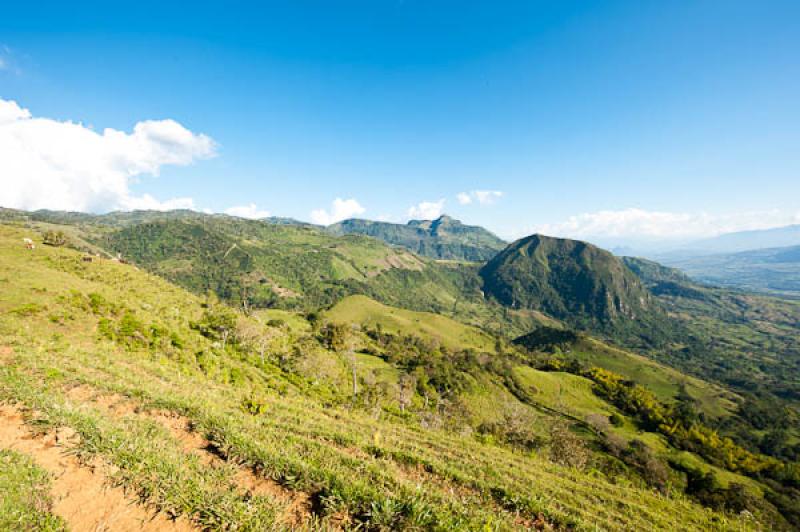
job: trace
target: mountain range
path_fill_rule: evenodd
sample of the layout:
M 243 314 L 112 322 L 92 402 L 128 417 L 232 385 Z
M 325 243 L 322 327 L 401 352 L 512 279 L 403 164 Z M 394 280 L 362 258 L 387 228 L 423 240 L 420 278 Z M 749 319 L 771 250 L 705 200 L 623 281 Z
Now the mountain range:
M 591 501 L 605 481 L 635 487 L 618 502 L 615 490 L 600 490 L 626 511 L 602 519 L 605 528 L 708 528 L 707 518 L 741 528 L 792 529 L 800 524 L 796 511 L 800 428 L 800 306 L 795 301 L 700 283 L 681 271 L 650 260 L 618 256 L 585 242 L 533 234 L 507 245 L 487 231 L 446 217 L 400 225 L 353 219 L 327 228 L 288 220 L 252 220 L 186 211 L 89 214 L 0 210 L 0 279 L 6 294 L 0 301 L 0 353 L 16 352 L 12 368 L 0 374 L 0 397 L 31 405 L 55 423 L 77 424 L 85 442 L 105 441 L 82 409 L 62 414 L 59 397 L 78 383 L 113 384 L 115 392 L 143 398 L 188 418 L 185 427 L 199 427 L 228 468 L 249 464 L 304 501 L 329 501 L 299 506 L 303 524 L 317 519 L 332 526 L 341 516 L 364 528 L 431 528 L 429 518 L 471 529 L 482 522 L 484 509 L 490 508 L 503 529 L 526 528 L 515 519 L 557 529 L 587 526 L 597 519 Z M 173 500 L 195 500 L 185 511 L 193 519 L 221 511 L 213 500 L 186 493 L 189 486 L 212 486 L 202 471 L 184 470 L 179 455 L 163 454 L 167 441 L 137 451 L 148 464 L 168 463 L 170 470 L 145 470 L 116 454 L 119 446 L 94 444 L 82 452 L 99 453 L 118 464 L 129 486 L 179 473 L 189 480 L 180 485 L 155 486 L 145 500 L 167 509 Z M 513 464 L 525 479 L 485 477 L 481 455 L 493 464 Z M 406 490 L 405 478 L 413 474 L 433 481 L 425 495 Z M 105 419 L 115 438 L 137 447 L 121 420 Z M 353 473 L 352 456 L 367 464 L 374 478 L 362 485 Z M 466 485 L 482 503 L 448 499 Z M 796 249 L 769 254 L 785 263 L 796 259 Z M 222 514 L 227 526 L 243 526 L 238 513 Z M 745 508 L 759 525 L 751 527 L 739 521 Z M 629 507 L 622 500 L 640 500 L 646 509 Z M 544 470 L 552 471 L 546 483 L 534 479 Z M 48 378 L 37 378 L 44 363 Z
M 380 239 L 390 244 L 404 247 L 420 255 L 438 259 L 482 262 L 491 258 L 506 246 L 506 242 L 482 227 L 465 225 L 445 214 L 434 220 L 412 220 L 405 224 L 398 224 L 358 219 L 350 219 L 332 225 L 327 228 L 332 234 L 340 235 L 349 234 L 360 234 Z

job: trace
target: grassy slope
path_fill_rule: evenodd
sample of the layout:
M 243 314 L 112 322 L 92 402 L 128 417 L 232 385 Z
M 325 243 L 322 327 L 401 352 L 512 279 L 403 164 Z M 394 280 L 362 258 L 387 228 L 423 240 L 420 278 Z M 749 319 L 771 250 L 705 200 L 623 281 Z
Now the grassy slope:
M 670 401 L 674 399 L 683 384 L 694 399 L 698 401 L 701 411 L 713 417 L 728 415 L 736 408 L 736 396 L 717 386 L 684 374 L 639 355 L 620 349 L 590 338 L 584 338 L 569 354 L 584 362 L 619 373 L 651 389 L 661 400 Z M 387 306 L 364 296 L 348 296 L 324 314 L 327 319 L 375 327 L 378 323 L 387 332 L 412 335 L 437 340 L 450 349 L 472 349 L 494 351 L 494 339 L 477 329 L 437 314 L 417 312 Z
M 679 393 L 681 386 L 685 386 L 687 393 L 698 402 L 700 410 L 713 417 L 725 416 L 735 411 L 738 399 L 736 395 L 716 385 L 685 374 L 640 355 L 629 352 L 590 338 L 585 338 L 575 346 L 570 355 L 589 364 L 613 371 L 649 388 L 663 401 L 669 402 Z
M 306 525 L 363 521 L 392 528 L 418 523 L 420 527 L 512 529 L 541 513 L 553 523 L 580 528 L 687 529 L 746 529 L 753 525 L 703 509 L 677 496 L 667 497 L 553 464 L 545 458 L 513 452 L 441 431 L 429 430 L 336 407 L 325 407 L 318 385 L 290 377 L 276 367 L 215 353 L 215 347 L 192 331 L 188 323 L 202 312 L 194 296 L 129 266 L 105 262 L 83 263 L 76 252 L 41 247 L 31 253 L 22 246 L 23 231 L 0 226 L 0 327 L 5 363 L 0 371 L 0 397 L 38 411 L 40 426 L 69 425 L 81 436 L 79 451 L 88 458 L 99 456 L 119 468 L 118 480 L 152 504 L 176 514 L 188 514 L 196 523 L 213 528 L 236 526 L 246 530 L 280 523 L 281 501 L 269 496 L 247 497 L 235 489 L 236 462 L 254 467 L 260 475 L 272 478 L 291 493 L 304 493 L 319 502 Z M 128 349 L 97 337 L 98 316 L 77 304 L 74 290 L 81 294 L 98 293 L 135 314 L 142 321 L 168 327 L 182 337 L 186 348 Z M 155 406 L 188 417 L 195 432 L 209 439 L 227 461 L 213 468 L 182 452 L 179 440 L 143 414 Z M 102 394 L 114 393 L 140 406 L 129 414 L 117 415 L 70 396 L 70 390 L 79 384 Z M 251 415 L 241 406 L 254 396 L 263 407 L 263 414 Z M 216 363 L 201 365 L 194 353 L 203 351 Z
M 330 321 L 338 321 L 362 325 L 372 328 L 379 326 L 386 332 L 409 334 L 438 341 L 449 349 L 473 348 L 477 350 L 494 350 L 494 339 L 486 333 L 441 315 L 425 312 L 417 312 L 388 306 L 362 295 L 354 295 L 345 298 L 323 314 Z

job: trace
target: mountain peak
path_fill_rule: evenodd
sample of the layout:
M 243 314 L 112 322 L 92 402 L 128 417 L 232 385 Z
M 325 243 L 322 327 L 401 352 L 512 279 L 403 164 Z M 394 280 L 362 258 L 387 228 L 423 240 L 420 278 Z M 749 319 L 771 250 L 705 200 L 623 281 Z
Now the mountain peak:
M 466 225 L 452 217 L 444 214 L 433 220 L 412 220 L 404 224 L 353 219 L 343 221 L 328 227 L 327 230 L 336 234 L 357 233 L 381 239 L 390 244 L 402 246 L 418 254 L 438 259 L 463 260 L 481 262 L 488 260 L 504 247 L 506 243 L 495 235 L 482 227 Z
M 652 324 L 656 329 L 659 310 L 641 281 L 621 260 L 607 251 L 585 242 L 534 234 L 514 242 L 488 262 L 480 271 L 484 284 L 484 291 L 503 304 L 515 308 L 541 311 L 579 328 L 612 333 L 621 329 L 633 336 L 645 336 L 645 324 Z

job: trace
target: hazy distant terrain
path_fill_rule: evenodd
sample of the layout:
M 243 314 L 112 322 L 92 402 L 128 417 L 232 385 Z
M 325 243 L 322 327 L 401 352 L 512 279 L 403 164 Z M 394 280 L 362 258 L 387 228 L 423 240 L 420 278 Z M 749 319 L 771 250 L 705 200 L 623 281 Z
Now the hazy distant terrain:
M 680 269 L 696 280 L 708 283 L 792 297 L 800 297 L 800 246 L 759 249 L 734 253 L 705 255 L 682 258 L 668 255 L 661 259 L 663 263 Z

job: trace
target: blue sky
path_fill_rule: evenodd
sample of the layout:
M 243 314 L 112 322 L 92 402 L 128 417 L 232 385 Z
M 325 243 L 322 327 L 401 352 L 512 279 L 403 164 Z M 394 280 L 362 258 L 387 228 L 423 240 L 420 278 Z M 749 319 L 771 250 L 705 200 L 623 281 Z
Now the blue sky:
M 345 214 L 402 221 L 413 215 L 446 212 L 467 222 L 481 224 L 509 238 L 536 230 L 576 237 L 638 239 L 698 237 L 729 230 L 800 223 L 800 4 L 794 1 L 462 2 L 376 0 L 360 2 L 165 3 L 18 2 L 5 4 L 0 22 L 0 99 L 17 103 L 5 138 L 7 156 L 41 150 L 43 155 L 0 166 L 0 179 L 19 188 L 0 202 L 16 207 L 63 206 L 99 210 L 159 202 L 190 197 L 193 208 L 217 211 L 255 204 L 255 211 L 304 219 L 331 220 Z M 131 136 L 123 148 L 118 142 L 101 161 L 85 162 L 106 150 L 64 127 L 69 120 L 101 134 L 106 127 Z M 81 155 L 71 177 L 62 175 L 66 162 L 33 171 L 53 160 L 54 144 Z M 112 172 L 103 193 L 68 180 Z M 48 119 L 41 129 L 20 140 L 20 119 Z M 137 122 L 170 119 L 182 129 L 151 127 L 134 136 Z M 71 200 L 63 205 L 43 192 L 62 186 Z M 28 185 L 45 173 L 65 183 Z M 179 144 L 177 156 L 162 153 L 176 142 L 173 133 L 191 144 Z

